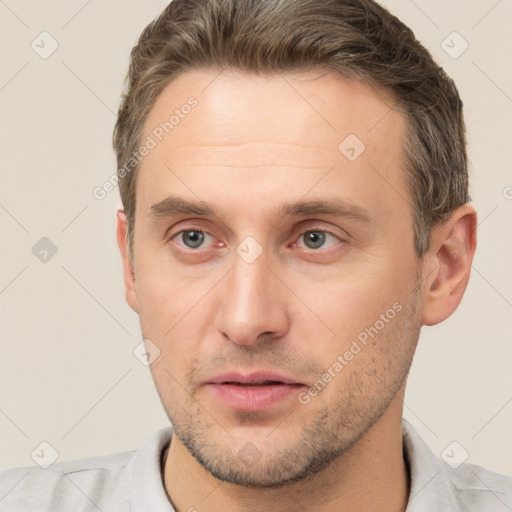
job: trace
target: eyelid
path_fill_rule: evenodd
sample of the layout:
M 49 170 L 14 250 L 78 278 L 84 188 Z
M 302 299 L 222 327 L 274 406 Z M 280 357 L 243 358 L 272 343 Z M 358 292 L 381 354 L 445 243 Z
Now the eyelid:
M 338 233 L 337 230 L 326 228 L 328 227 L 317 225 L 303 225 L 298 227 L 296 231 L 297 235 L 294 235 L 294 238 L 307 232 L 321 232 L 329 234 L 341 241 L 345 239 L 352 239 L 351 235 L 346 231 L 340 228 Z
M 206 226 L 211 224 L 205 220 L 207 219 L 197 218 L 183 218 L 185 219 L 178 220 L 167 228 L 163 236 L 164 240 L 168 241 L 184 231 L 200 231 L 205 233 L 211 236 L 215 236 L 210 232 Z M 173 230 L 178 229 L 177 232 Z M 174 231 L 173 235 L 171 233 Z
M 181 235 L 185 232 L 192 231 L 197 231 L 203 233 L 208 236 L 214 239 L 215 240 L 216 239 L 215 235 L 212 234 L 204 229 L 200 228 L 196 226 L 196 227 L 190 226 L 192 227 L 186 227 L 181 229 L 168 238 L 168 242 L 172 241 L 173 240 L 177 237 Z M 197 249 L 192 249 L 185 246 L 179 246 L 183 249 L 192 251 L 197 252 L 202 249 L 204 249 L 205 248 Z M 224 242 L 221 242 L 222 246 L 224 246 Z M 219 245 L 216 246 L 219 247 Z
M 293 247 L 297 246 L 304 234 L 309 232 L 324 233 L 333 237 L 338 241 L 338 245 L 347 242 L 343 238 L 329 230 L 324 228 L 316 228 L 312 227 L 314 228 L 301 229 L 298 236 L 294 237 L 291 246 Z M 327 252 L 335 250 L 335 247 L 331 247 L 327 248 L 322 247 L 318 249 L 312 249 L 305 247 L 299 247 L 299 249 L 306 252 L 317 253 L 318 255 L 327 253 Z

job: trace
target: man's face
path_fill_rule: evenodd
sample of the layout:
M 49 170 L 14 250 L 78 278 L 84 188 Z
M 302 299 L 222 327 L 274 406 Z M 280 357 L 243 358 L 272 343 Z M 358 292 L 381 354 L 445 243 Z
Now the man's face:
M 170 83 L 159 97 L 147 119 L 142 140 L 154 139 L 157 144 L 143 160 L 137 182 L 134 246 L 135 290 L 130 304 L 139 313 L 143 335 L 162 351 L 150 368 L 161 399 L 178 438 L 207 470 L 218 478 L 243 485 L 278 485 L 316 473 L 354 444 L 398 398 L 411 363 L 421 324 L 421 296 L 417 291 L 419 263 L 414 250 L 411 200 L 406 189 L 403 150 L 406 124 L 402 115 L 391 109 L 383 95 L 358 82 L 329 74 L 308 72 L 271 77 L 205 70 L 185 73 Z M 183 201 L 206 204 L 214 211 L 188 210 Z M 168 135 L 159 126 L 175 114 Z

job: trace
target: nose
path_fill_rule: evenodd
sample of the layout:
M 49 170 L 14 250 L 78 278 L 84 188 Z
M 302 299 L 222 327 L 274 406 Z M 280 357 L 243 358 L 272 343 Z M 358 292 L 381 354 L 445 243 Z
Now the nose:
M 219 306 L 216 317 L 216 329 L 226 338 L 239 345 L 251 346 L 264 339 L 278 338 L 284 335 L 288 329 L 289 321 L 286 300 L 286 289 L 276 275 L 276 271 L 271 269 L 267 259 L 263 253 L 256 260 L 249 263 L 237 254 L 234 258 L 234 266 L 223 281 L 223 286 L 219 291 Z

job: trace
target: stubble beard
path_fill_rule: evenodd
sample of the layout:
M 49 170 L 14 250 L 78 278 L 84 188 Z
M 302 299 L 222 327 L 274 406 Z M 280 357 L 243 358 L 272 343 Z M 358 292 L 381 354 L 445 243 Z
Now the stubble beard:
M 391 327 L 376 343 L 381 344 L 394 343 L 394 350 L 384 351 L 386 358 L 379 361 L 381 368 L 357 367 L 351 363 L 341 372 L 350 372 L 343 385 L 336 394 L 337 398 L 335 402 L 316 409 L 314 417 L 302 425 L 297 421 L 297 432 L 293 433 L 286 429 L 294 415 L 293 411 L 280 425 L 278 420 L 275 428 L 268 437 L 273 437 L 271 450 L 261 451 L 247 439 L 241 443 L 254 446 L 254 456 L 241 456 L 240 441 L 233 438 L 207 411 L 200 402 L 191 398 L 188 404 L 177 410 L 156 386 L 164 408 L 174 428 L 174 434 L 203 468 L 220 481 L 242 486 L 258 488 L 278 488 L 312 478 L 353 447 L 382 416 L 390 404 L 405 384 L 412 361 L 420 331 L 420 323 L 416 317 L 419 295 L 412 292 L 413 296 L 398 317 L 393 320 Z M 240 424 L 253 425 L 258 413 L 240 413 Z M 297 407 L 310 407 L 297 402 Z M 367 346 L 363 350 L 370 351 L 373 347 Z M 396 339 L 403 340 L 397 345 Z M 219 434 L 223 440 L 219 442 Z

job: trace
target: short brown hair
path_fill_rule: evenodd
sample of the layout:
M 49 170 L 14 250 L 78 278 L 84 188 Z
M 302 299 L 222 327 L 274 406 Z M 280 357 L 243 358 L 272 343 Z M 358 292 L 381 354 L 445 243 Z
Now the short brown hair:
M 404 149 L 406 158 L 409 190 L 414 210 L 415 253 L 420 257 L 428 250 L 431 227 L 447 219 L 453 210 L 469 201 L 465 131 L 461 101 L 454 83 L 434 61 L 430 54 L 416 39 L 412 31 L 380 5 L 371 0 L 173 0 L 158 17 L 145 28 L 131 54 L 130 65 L 113 135 L 113 145 L 117 156 L 119 188 L 127 220 L 130 253 L 133 257 L 133 233 L 135 214 L 135 185 L 139 165 L 130 158 L 138 149 L 145 120 L 160 93 L 178 74 L 198 68 L 233 69 L 251 73 L 266 74 L 325 68 L 387 91 L 395 103 L 394 108 L 404 113 L 407 119 L 407 138 Z

